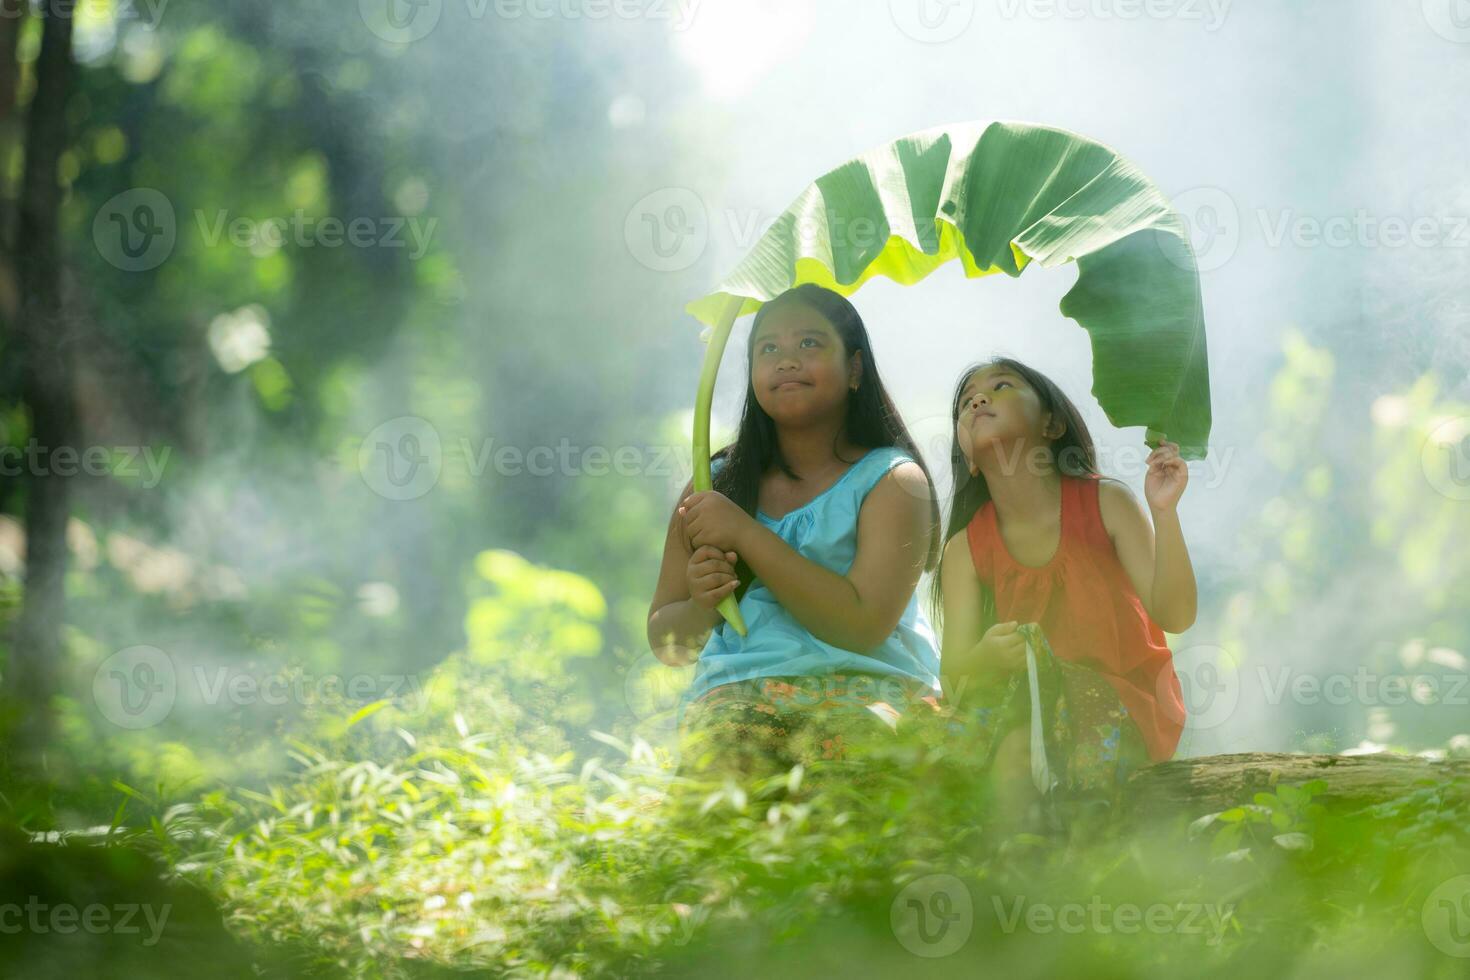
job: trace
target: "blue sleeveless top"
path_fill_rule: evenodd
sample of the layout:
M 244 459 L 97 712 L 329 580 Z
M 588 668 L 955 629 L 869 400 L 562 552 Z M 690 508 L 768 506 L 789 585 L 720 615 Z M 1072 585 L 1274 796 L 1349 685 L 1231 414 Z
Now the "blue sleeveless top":
M 917 592 L 911 596 L 895 629 L 881 645 L 864 654 L 845 650 L 817 639 L 784 608 L 759 578 L 752 581 L 738 604 L 748 629 L 743 638 L 723 620 L 711 633 L 697 661 L 693 681 L 680 698 L 678 715 L 681 720 L 686 705 L 719 685 L 772 676 L 802 676 L 841 673 L 862 673 L 916 680 L 939 694 L 939 658 L 934 632 L 918 603 Z M 867 494 L 890 469 L 913 458 L 898 447 L 873 448 L 819 496 L 777 520 L 757 511 L 756 519 L 807 559 L 845 575 L 856 558 L 858 513 Z M 712 460 L 712 473 L 718 472 L 725 460 Z

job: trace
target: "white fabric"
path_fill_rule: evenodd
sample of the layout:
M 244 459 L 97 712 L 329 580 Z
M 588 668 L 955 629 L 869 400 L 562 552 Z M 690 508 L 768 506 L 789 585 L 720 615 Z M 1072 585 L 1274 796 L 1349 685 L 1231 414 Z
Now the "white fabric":
M 1031 737 L 1030 752 L 1032 777 L 1037 790 L 1044 796 L 1052 789 L 1054 782 L 1047 760 L 1042 715 L 1039 694 L 1038 672 L 1035 655 L 1028 630 L 1027 637 L 1026 659 L 1031 705 Z

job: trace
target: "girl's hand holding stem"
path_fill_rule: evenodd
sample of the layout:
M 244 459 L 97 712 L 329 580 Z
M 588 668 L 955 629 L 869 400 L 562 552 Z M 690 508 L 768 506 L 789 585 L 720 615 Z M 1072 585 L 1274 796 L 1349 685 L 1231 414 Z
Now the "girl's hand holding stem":
M 733 593 L 740 583 L 735 572 L 736 553 L 732 551 L 723 551 L 710 545 L 704 545 L 697 548 L 691 555 L 686 572 L 687 582 L 691 600 L 705 609 L 713 610 L 727 596 Z
M 686 533 L 693 547 L 709 545 L 721 551 L 739 551 L 743 536 L 756 525 L 754 519 L 727 497 L 717 491 L 702 491 L 691 494 L 682 501 L 678 511 L 682 517 Z

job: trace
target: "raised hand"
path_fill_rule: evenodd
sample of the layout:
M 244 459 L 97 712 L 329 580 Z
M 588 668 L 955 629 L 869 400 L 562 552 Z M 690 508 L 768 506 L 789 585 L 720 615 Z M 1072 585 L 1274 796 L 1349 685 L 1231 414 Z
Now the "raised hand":
M 1146 460 L 1148 467 L 1145 483 L 1145 496 L 1150 508 L 1155 511 L 1169 511 L 1175 508 L 1187 484 L 1189 475 L 1186 463 L 1179 455 L 1177 444 L 1165 441 L 1152 451 Z

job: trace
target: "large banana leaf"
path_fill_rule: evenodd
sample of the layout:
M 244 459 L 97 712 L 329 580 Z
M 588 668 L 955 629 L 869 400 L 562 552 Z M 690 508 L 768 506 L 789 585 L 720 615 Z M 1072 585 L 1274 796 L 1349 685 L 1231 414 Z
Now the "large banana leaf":
M 712 328 L 695 414 L 695 488 L 709 489 L 708 419 L 716 369 L 734 321 L 799 282 L 814 282 L 849 296 L 874 275 L 913 285 L 950 260 L 959 259 L 968 278 L 1003 272 L 1015 278 L 1034 260 L 1045 269 L 1076 260 L 1079 279 L 1061 300 L 1060 311 L 1088 331 L 1093 351 L 1094 395 L 1115 427 L 1145 426 L 1148 443 L 1163 437 L 1177 443 L 1184 459 L 1204 459 L 1211 420 L 1205 336 L 1197 268 L 1184 221 L 1153 182 L 1111 148 L 1065 130 L 1022 123 L 997 121 L 964 123 L 917 132 L 871 150 L 820 177 L 803 191 L 714 292 L 690 303 L 686 310 Z M 742 634 L 732 597 L 721 609 Z M 973 352 L 956 351 L 961 362 Z
M 687 311 L 714 327 L 729 297 L 743 298 L 737 316 L 754 313 L 764 301 L 801 282 L 815 282 L 847 295 L 878 274 L 904 284 L 917 283 L 945 262 L 958 258 L 969 278 L 1003 272 L 1015 278 L 1033 259 L 1045 269 L 1076 260 L 1079 280 L 1061 301 L 1060 310 L 1089 332 L 1094 356 L 1094 394 L 1115 427 L 1144 426 L 1178 443 L 1185 459 L 1204 459 L 1211 418 L 1205 336 L 1197 271 L 1185 224 L 1153 182 L 1111 148 L 1068 131 L 1022 123 L 996 121 L 940 127 L 905 136 L 845 163 L 809 184 L 715 291 L 688 304 Z

